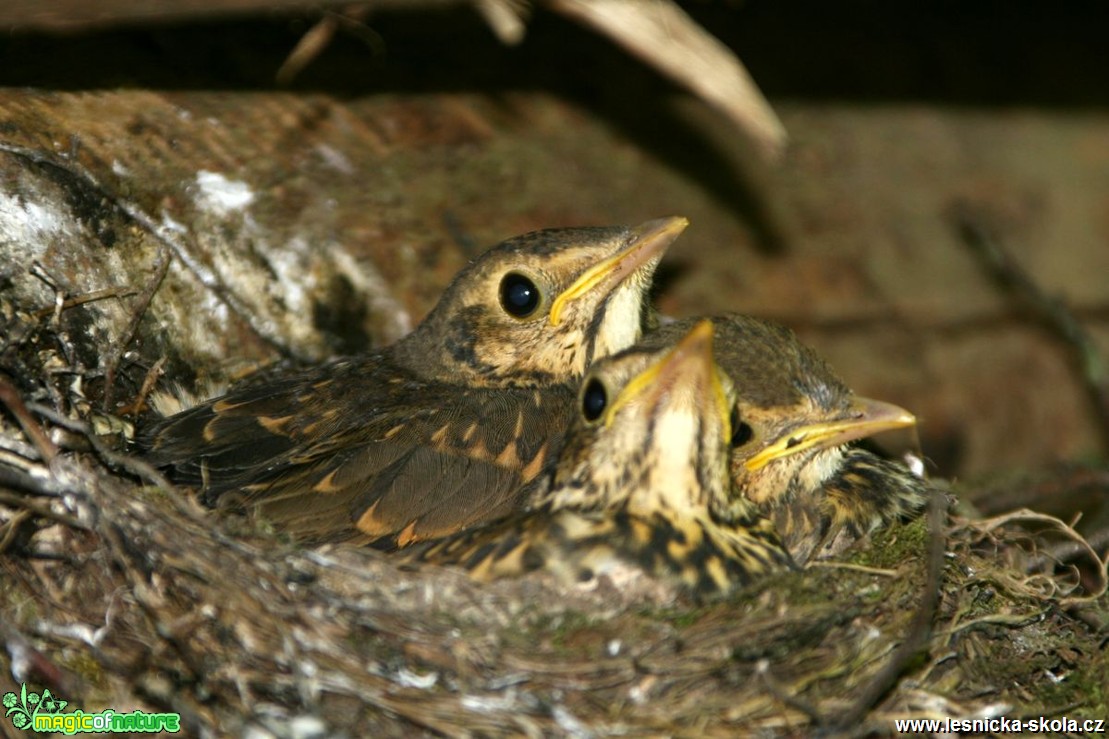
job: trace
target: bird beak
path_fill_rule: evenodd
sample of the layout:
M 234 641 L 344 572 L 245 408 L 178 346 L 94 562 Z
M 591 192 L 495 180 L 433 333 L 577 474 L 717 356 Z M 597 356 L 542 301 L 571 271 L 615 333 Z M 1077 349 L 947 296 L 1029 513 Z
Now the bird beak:
M 846 416 L 838 420 L 813 424 L 792 429 L 745 462 L 745 467 L 750 471 L 756 471 L 772 461 L 815 447 L 821 449 L 830 448 L 885 431 L 913 426 L 917 423 L 915 416 L 899 406 L 866 398 L 856 398 Z
M 657 260 L 685 229 L 690 224 L 686 217 L 675 216 L 648 221 L 632 229 L 628 240 L 618 252 L 586 270 L 572 285 L 555 298 L 551 305 L 549 319 L 551 326 L 557 326 L 566 304 L 598 288 L 607 293 L 612 291 L 627 278 L 635 273 L 644 265 Z
M 618 410 L 642 395 L 646 395 L 648 404 L 656 405 L 680 383 L 712 394 L 723 418 L 728 419 L 726 397 L 715 368 L 713 349 L 713 325 L 710 319 L 698 323 L 665 355 L 627 383 L 607 410 L 605 417 L 605 425 L 610 426 Z

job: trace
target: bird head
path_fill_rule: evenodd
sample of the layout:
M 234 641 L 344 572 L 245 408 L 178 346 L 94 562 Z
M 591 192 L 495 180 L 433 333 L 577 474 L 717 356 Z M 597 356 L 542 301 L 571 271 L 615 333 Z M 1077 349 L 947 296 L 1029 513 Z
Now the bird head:
M 648 307 L 647 299 L 654 271 L 665 250 L 689 224 L 686 218 L 672 217 L 650 221 L 633 228 L 621 227 L 548 229 L 514 237 L 492 248 L 460 272 L 428 316 L 412 334 L 398 343 L 396 357 L 419 374 L 477 386 L 540 385 L 579 379 L 593 360 L 618 352 L 634 343 L 641 336 Z
M 733 315 L 716 318 L 716 360 L 733 380 L 737 396 L 736 413 L 731 431 L 731 466 L 733 481 L 751 502 L 769 505 L 816 493 L 842 473 L 846 443 L 885 431 L 913 426 L 916 422 L 914 415 L 896 405 L 856 396 L 822 358 L 796 338 L 792 331 L 772 323 L 747 316 Z M 684 331 L 692 321 L 680 321 L 663 327 L 643 343 L 663 344 Z
M 567 434 L 546 502 L 553 508 L 624 510 L 646 516 L 660 510 L 679 513 L 730 508 L 732 498 L 728 467 L 731 414 L 735 402 L 731 382 L 713 360 L 713 325 L 707 320 L 696 325 L 667 349 L 644 350 L 637 347 L 600 361 L 588 371 L 579 393 L 577 417 Z

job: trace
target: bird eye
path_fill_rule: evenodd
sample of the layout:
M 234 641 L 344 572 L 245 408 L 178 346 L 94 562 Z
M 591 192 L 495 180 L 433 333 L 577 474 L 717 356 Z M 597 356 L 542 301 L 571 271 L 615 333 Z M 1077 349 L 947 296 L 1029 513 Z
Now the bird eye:
M 753 438 L 754 434 L 752 427 L 745 422 L 741 422 L 737 406 L 732 408 L 730 419 L 730 426 L 732 430 L 732 435 L 730 443 L 733 448 L 737 448 L 747 443 Z
M 595 378 L 588 381 L 584 389 L 582 396 L 582 412 L 585 419 L 591 422 L 597 420 L 603 413 L 607 405 L 607 394 L 603 384 Z
M 532 280 L 521 274 L 513 272 L 506 275 L 502 280 L 500 286 L 500 298 L 502 307 L 511 315 L 517 318 L 525 318 L 534 313 L 541 300 L 540 290 Z

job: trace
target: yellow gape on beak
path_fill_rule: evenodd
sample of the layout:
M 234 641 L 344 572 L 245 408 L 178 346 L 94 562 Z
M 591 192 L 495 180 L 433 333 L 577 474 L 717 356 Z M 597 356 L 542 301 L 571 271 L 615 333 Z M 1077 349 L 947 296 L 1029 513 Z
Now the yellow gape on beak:
M 680 377 L 687 381 L 711 383 L 713 399 L 719 414 L 727 426 L 729 415 L 726 396 L 715 367 L 713 352 L 713 323 L 707 319 L 700 322 L 667 354 L 629 381 L 606 410 L 604 420 L 606 427 L 611 425 L 618 410 L 640 397 L 649 394 L 657 395 L 668 391 Z
M 856 398 L 845 418 L 794 428 L 743 463 L 749 471 L 756 471 L 772 461 L 815 447 L 828 448 L 873 435 L 883 431 L 914 426 L 917 418 L 905 409 L 895 405 L 865 398 Z
M 606 285 L 612 290 L 625 279 L 636 272 L 640 267 L 661 253 L 682 233 L 689 223 L 687 218 L 676 216 L 649 221 L 633 229 L 631 240 L 620 252 L 588 269 L 568 288 L 556 297 L 552 303 L 549 315 L 550 325 L 555 326 L 559 324 L 562 312 L 568 303 L 590 292 L 599 286 Z

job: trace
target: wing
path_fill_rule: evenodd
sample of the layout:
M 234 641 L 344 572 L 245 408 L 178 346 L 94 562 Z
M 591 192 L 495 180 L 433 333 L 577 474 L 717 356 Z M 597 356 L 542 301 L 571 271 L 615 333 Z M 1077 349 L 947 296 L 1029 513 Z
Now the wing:
M 352 540 L 377 541 L 386 546 L 402 546 L 424 538 L 443 536 L 474 524 L 503 516 L 521 504 L 524 484 L 536 478 L 557 445 L 573 411 L 574 389 L 557 385 L 543 389 L 476 389 L 422 381 L 378 355 L 358 360 L 346 360 L 243 389 L 157 423 L 144 436 L 150 462 L 169 469 L 174 480 L 199 487 L 208 505 L 252 509 L 305 542 Z

